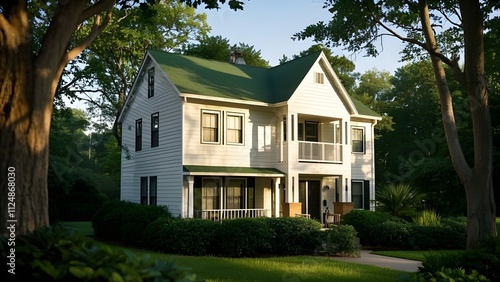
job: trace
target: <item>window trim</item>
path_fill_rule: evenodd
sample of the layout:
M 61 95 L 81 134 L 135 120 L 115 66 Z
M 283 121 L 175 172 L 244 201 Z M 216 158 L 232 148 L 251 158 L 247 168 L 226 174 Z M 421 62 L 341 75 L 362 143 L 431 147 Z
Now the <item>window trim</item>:
M 159 112 L 158 112 L 151 114 L 151 148 L 160 146 L 159 145 Z M 154 122 L 155 119 L 157 119 L 157 128 L 154 127 L 155 123 Z
M 366 152 L 366 133 L 365 127 L 359 126 L 351 126 L 351 152 L 357 154 L 365 154 Z M 353 131 L 355 130 L 361 130 L 362 132 L 362 137 L 361 144 L 362 146 L 361 151 L 354 151 L 354 145 L 353 140 L 354 142 L 353 135 L 354 137 Z M 357 139 L 356 141 L 358 141 Z
M 203 144 L 221 144 L 221 118 L 222 114 L 221 111 L 209 110 L 205 110 L 205 109 L 201 111 L 200 128 L 200 142 Z M 215 135 L 216 141 L 204 141 L 204 127 L 205 129 L 204 122 L 204 114 L 215 114 L 217 117 L 216 125 L 217 125 L 216 129 L 217 131 Z
M 148 98 L 150 98 L 154 97 L 154 91 L 155 73 L 155 69 L 154 67 L 150 67 L 152 68 L 148 69 Z
M 141 151 L 142 149 L 142 135 L 143 129 L 142 118 L 136 120 L 135 131 L 135 151 Z
M 244 145 L 245 143 L 245 114 L 243 113 L 231 112 L 227 112 L 226 115 L 226 121 L 225 126 L 226 124 L 225 130 L 226 144 L 231 145 Z M 240 117 L 241 127 L 240 132 L 241 136 L 241 142 L 230 142 L 228 139 L 229 133 L 228 135 L 229 130 L 236 130 L 234 129 L 230 129 L 228 125 L 229 125 L 228 118 L 231 117 Z

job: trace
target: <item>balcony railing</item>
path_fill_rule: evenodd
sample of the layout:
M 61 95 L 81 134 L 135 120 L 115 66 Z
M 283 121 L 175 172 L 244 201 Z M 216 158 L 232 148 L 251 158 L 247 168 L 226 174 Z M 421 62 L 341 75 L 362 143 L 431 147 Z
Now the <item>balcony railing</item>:
M 195 210 L 195 217 L 198 218 L 216 220 L 230 219 L 241 218 L 250 218 L 265 217 L 269 217 L 271 211 L 267 209 L 213 209 L 209 210 Z
M 315 162 L 338 163 L 342 163 L 342 144 L 331 143 L 317 142 L 299 141 L 299 161 Z

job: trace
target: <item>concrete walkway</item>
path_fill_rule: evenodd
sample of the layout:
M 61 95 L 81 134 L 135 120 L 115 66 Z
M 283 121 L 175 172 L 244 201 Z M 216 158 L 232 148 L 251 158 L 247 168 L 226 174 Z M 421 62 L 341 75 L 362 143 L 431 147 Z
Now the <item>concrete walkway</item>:
M 375 265 L 376 266 L 398 270 L 409 272 L 417 272 L 420 265 L 421 267 L 421 261 L 416 261 L 385 256 L 370 254 L 371 250 L 361 250 L 360 252 L 361 258 L 345 257 L 332 257 L 332 259 L 338 260 L 355 263 Z

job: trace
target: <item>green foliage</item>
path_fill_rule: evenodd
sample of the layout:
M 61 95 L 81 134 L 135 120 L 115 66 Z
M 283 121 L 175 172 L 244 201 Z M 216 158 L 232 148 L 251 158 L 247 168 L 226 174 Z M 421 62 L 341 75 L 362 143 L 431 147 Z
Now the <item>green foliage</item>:
M 425 196 L 425 194 L 421 193 L 415 188 L 407 184 L 390 184 L 389 185 L 377 190 L 376 193 L 377 209 L 381 211 L 386 212 L 392 215 L 400 217 L 408 216 L 412 216 L 416 212 L 416 208 L 420 205 L 422 200 Z
M 447 282 L 462 281 L 466 282 L 466 281 L 470 282 L 483 281 L 491 281 L 483 275 L 480 275 L 476 270 L 472 270 L 468 274 L 464 269 L 458 268 L 453 269 L 449 268 L 442 268 L 441 270 L 433 273 L 420 273 L 412 274 L 410 281 L 421 282 L 429 281 L 434 282 Z
M 441 220 L 439 215 L 434 211 L 425 209 L 421 212 L 420 212 L 414 217 L 413 218 L 413 223 L 419 226 L 438 226 L 441 224 Z
M 409 248 L 409 238 L 412 231 L 411 224 L 407 222 L 399 221 L 387 221 L 380 224 L 375 228 L 371 234 L 376 245 L 376 246 L 380 246 L 392 248 Z
M 379 212 L 375 212 L 364 210 L 353 210 L 345 215 L 343 219 L 343 224 L 345 224 L 353 226 L 357 232 L 358 236 L 360 239 L 362 245 L 368 246 L 376 244 L 375 239 L 373 233 L 379 225 L 389 220 L 400 220 L 388 214 Z
M 356 237 L 357 233 L 353 226 L 348 225 L 332 226 L 326 233 L 326 250 L 328 254 L 339 255 L 346 256 L 344 255 L 359 257 L 359 250 L 358 245 L 356 241 Z
M 321 224 L 317 221 L 299 217 L 284 217 L 282 218 L 263 218 L 262 220 L 266 222 L 268 226 L 272 229 L 274 234 L 271 242 L 272 248 L 272 253 L 278 255 L 298 255 L 313 251 L 318 243 L 318 232 L 321 228 Z
M 96 236 L 105 239 L 125 242 L 126 243 L 135 245 L 140 244 L 143 237 L 143 232 L 150 223 L 161 217 L 172 217 L 166 208 L 166 207 L 142 205 L 135 203 L 113 200 L 104 203 L 96 212 L 93 218 L 92 223 Z
M 476 250 L 467 250 L 462 252 L 458 252 L 430 255 L 426 256 L 424 261 L 422 263 L 422 268 L 418 271 L 425 274 L 432 274 L 447 268 L 454 269 L 463 269 L 468 273 L 469 273 L 476 269 L 478 273 L 485 276 L 492 281 L 498 281 L 500 278 L 500 239 L 497 237 L 490 237 L 481 242 L 481 247 Z
M 154 260 L 126 251 L 119 250 L 96 242 L 77 234 L 74 230 L 58 226 L 37 229 L 28 235 L 18 237 L 15 250 L 15 276 L 6 271 L 2 272 L 3 281 L 195 281 L 195 276 L 171 263 L 165 263 L 160 260 Z M 5 237 L 0 237 L 0 248 L 4 264 L 8 263 L 7 258 L 9 248 Z
M 235 257 L 252 257 L 268 253 L 272 251 L 271 241 L 273 234 L 272 230 L 263 220 L 251 218 L 242 218 L 238 219 L 221 221 L 221 228 L 218 230 L 216 244 L 218 250 L 222 256 Z
M 218 240 L 217 235 L 221 226 L 221 222 L 207 220 L 197 219 L 169 218 L 160 218 L 148 225 L 144 233 L 143 246 L 149 249 L 170 254 L 177 254 L 197 256 L 205 256 L 218 254 L 214 244 Z

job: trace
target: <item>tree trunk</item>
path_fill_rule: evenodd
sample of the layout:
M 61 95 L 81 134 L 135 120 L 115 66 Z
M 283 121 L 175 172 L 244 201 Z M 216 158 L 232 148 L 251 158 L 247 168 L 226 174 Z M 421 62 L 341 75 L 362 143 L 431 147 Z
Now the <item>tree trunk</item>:
M 10 23 L 15 29 L 2 26 L 0 66 L 0 91 L 1 96 L 0 105 L 0 146 L 2 154 L 0 161 L 0 185 L 1 189 L 0 204 L 2 208 L 0 212 L 0 219 L 2 226 L 12 227 L 8 230 L 3 227 L 2 233 L 9 232 L 20 234 L 25 234 L 40 226 L 49 225 L 48 214 L 47 173 L 48 161 L 48 143 L 52 103 L 47 103 L 46 99 L 38 99 L 43 95 L 47 95 L 51 93 L 40 93 L 45 90 L 35 87 L 35 80 L 29 29 L 28 18 L 23 11 L 27 8 L 21 4 L 13 7 L 14 11 L 10 12 Z
M 453 165 L 465 188 L 467 200 L 467 249 L 473 249 L 478 248 L 481 240 L 489 236 L 497 236 L 495 217 L 496 210 L 493 196 L 492 173 L 492 131 L 488 105 L 488 99 L 484 69 L 483 29 L 480 7 L 477 1 L 464 0 L 460 1 L 464 29 L 465 55 L 465 75 L 455 68 L 455 74 L 464 75 L 457 80 L 464 85 L 467 91 L 473 127 L 474 149 L 474 165 L 471 169 L 464 156 L 458 136 L 453 109 L 452 97 L 442 63 L 437 55 L 439 51 L 430 22 L 427 4 L 425 0 L 419 0 L 420 14 L 423 30 L 427 44 L 427 48 L 430 53 L 440 99 L 443 124 L 450 154 Z
M 0 166 L 0 223 L 11 228 L 1 232 L 25 234 L 37 228 L 49 224 L 47 179 L 50 124 L 56 87 L 63 69 L 69 60 L 80 52 L 81 48 L 71 50 L 71 55 L 67 50 L 73 31 L 82 20 L 82 16 L 87 7 L 87 0 L 75 0 L 59 2 L 38 54 L 33 56 L 27 8 L 27 1 L 12 1 L 2 6 L 3 12 L 0 16 L 0 146 L 1 153 Z M 98 14 L 107 7 L 109 12 L 113 0 L 96 2 L 94 11 Z M 84 48 L 99 33 L 96 28 L 90 39 L 80 46 Z

